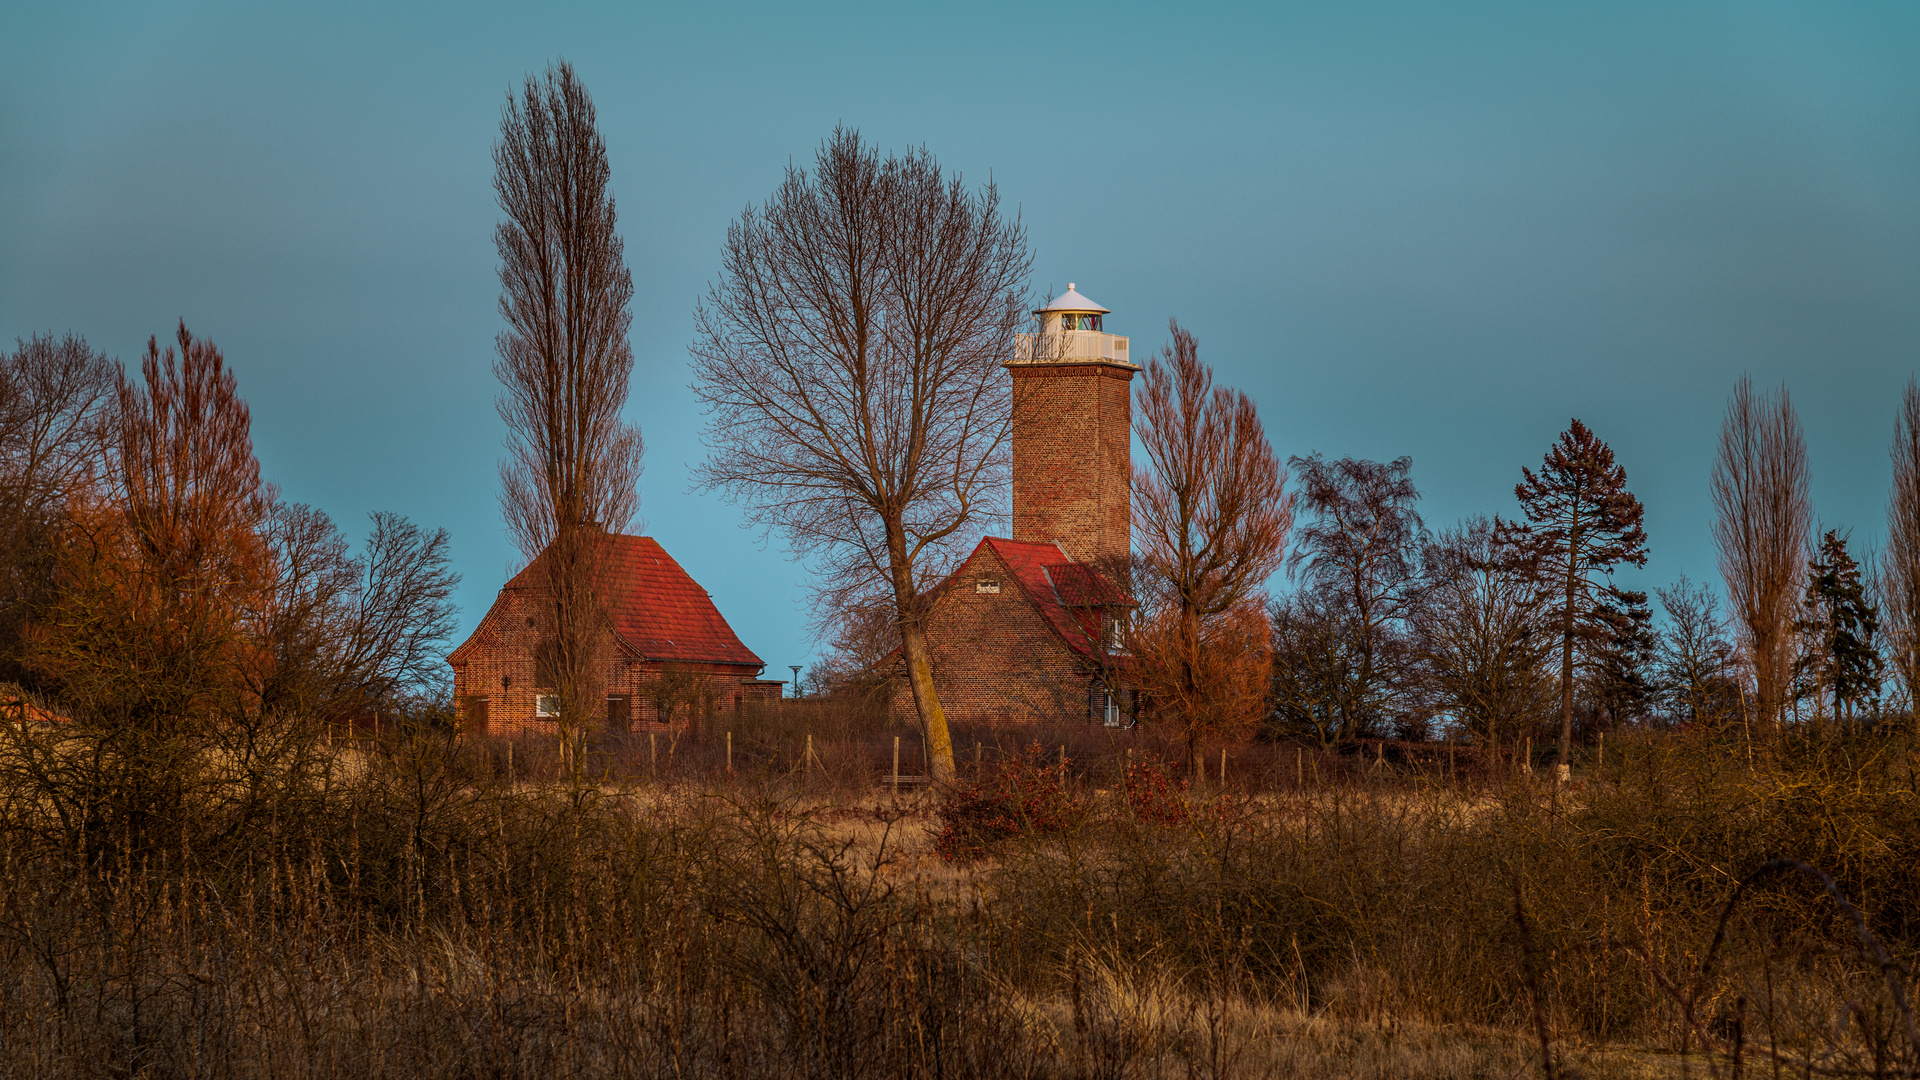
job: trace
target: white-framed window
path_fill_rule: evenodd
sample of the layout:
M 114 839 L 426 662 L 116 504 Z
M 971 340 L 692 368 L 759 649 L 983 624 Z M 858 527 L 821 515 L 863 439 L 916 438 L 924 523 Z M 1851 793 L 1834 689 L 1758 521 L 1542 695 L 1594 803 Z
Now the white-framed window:
M 1001 590 L 1001 586 L 999 581 L 994 579 L 980 579 L 976 581 L 976 593 L 983 593 L 998 594 Z
M 546 692 L 541 692 L 536 694 L 536 716 L 545 719 L 557 718 L 560 713 L 560 700 L 557 694 Z
M 1104 726 L 1112 728 L 1123 727 L 1123 719 L 1119 704 L 1114 695 L 1111 691 L 1104 693 Z

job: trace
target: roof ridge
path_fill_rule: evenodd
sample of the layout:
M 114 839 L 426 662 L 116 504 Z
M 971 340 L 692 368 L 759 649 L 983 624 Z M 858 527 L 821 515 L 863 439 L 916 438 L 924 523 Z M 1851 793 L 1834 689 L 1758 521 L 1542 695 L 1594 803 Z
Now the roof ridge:
M 1042 574 L 1053 594 L 1055 602 L 1064 608 L 1071 608 L 1073 605 L 1067 603 L 1065 598 L 1061 593 L 1059 585 L 1054 579 L 1049 566 L 1043 564 L 1040 568 Z

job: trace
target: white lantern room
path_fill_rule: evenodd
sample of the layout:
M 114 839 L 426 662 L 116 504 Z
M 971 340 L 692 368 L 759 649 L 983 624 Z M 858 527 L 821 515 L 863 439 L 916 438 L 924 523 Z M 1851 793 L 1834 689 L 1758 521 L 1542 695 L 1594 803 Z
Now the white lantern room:
M 1127 338 L 1105 332 L 1102 319 L 1111 311 L 1079 293 L 1074 283 L 1069 283 L 1067 290 L 1034 312 L 1039 322 L 1038 333 L 1017 335 L 1014 364 L 1111 363 L 1138 370 L 1138 366 L 1130 362 Z

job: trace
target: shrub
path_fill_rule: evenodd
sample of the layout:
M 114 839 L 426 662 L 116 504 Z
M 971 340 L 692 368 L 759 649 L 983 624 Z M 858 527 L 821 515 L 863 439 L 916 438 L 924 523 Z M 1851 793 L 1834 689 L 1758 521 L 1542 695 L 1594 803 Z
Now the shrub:
M 1182 827 L 1190 822 L 1190 814 L 1185 796 L 1189 785 L 1184 777 L 1176 779 L 1165 762 L 1153 758 L 1147 758 L 1137 762 L 1129 762 L 1123 773 L 1122 788 L 1127 805 L 1138 822 L 1169 827 Z
M 1069 762 L 1063 758 L 1051 760 L 1037 740 L 1022 755 L 1006 758 L 970 781 L 958 782 L 936 809 L 940 825 L 934 849 L 947 862 L 969 862 L 983 857 L 992 845 L 1011 838 L 1060 832 L 1079 820 L 1085 801 L 1070 791 L 1067 784 Z

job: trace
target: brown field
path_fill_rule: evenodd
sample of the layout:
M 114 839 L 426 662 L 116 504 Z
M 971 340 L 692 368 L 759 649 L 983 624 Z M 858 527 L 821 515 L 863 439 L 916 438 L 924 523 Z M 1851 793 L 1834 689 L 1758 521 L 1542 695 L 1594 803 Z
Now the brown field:
M 0 1076 L 1567 1077 L 1913 1075 L 1912 966 L 1920 945 L 1920 817 L 1912 743 L 1900 735 L 1804 735 L 1747 745 L 1685 735 L 1622 739 L 1557 798 L 1541 777 L 1490 766 L 1444 770 L 1397 746 L 1348 755 L 1255 744 L 1230 752 L 1226 782 L 1147 795 L 1124 771 L 1160 748 L 1108 732 L 1043 732 L 1031 765 L 1054 767 L 1068 745 L 1066 776 L 1025 767 L 1008 733 L 961 733 L 964 774 L 980 741 L 983 780 L 945 798 L 886 789 L 892 735 L 820 730 L 810 762 L 800 733 L 771 724 L 735 742 L 729 775 L 723 732 L 695 733 L 663 756 L 629 739 L 567 770 L 549 746 L 488 744 L 424 734 L 335 746 L 291 727 L 217 745 L 50 730 L 9 731 L 0 750 L 5 839 L 0 851 Z M 934 850 L 943 819 L 1038 774 L 1047 779 L 979 859 L 950 863 Z

